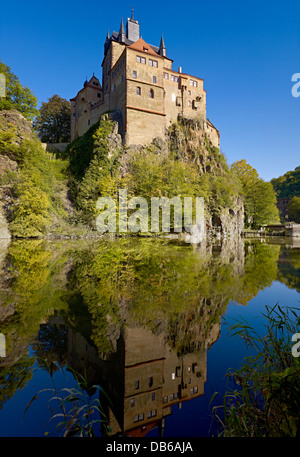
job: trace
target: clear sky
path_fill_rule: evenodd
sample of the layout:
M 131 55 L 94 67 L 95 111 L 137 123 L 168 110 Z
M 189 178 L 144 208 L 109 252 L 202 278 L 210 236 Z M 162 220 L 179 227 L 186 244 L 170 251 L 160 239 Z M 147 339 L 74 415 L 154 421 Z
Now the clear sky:
M 108 27 L 110 32 L 119 30 L 122 16 L 126 22 L 134 6 L 135 18 L 139 21 L 142 38 L 150 44 L 158 45 L 163 32 L 168 57 L 174 60 L 173 67 L 176 71 L 180 65 L 184 72 L 204 79 L 204 87 L 207 91 L 207 116 L 221 132 L 221 149 L 230 164 L 237 160 L 244 159 L 256 169 L 261 177 L 266 180 L 279 176 L 300 165 L 300 99 L 292 96 L 292 75 L 300 72 L 300 0 L 279 1 L 251 0 L 178 1 L 174 0 L 154 2 L 102 1 L 53 0 L 49 2 L 29 0 L 25 1 L 2 2 L 0 14 L 0 60 L 11 67 L 24 86 L 28 86 L 37 97 L 39 105 L 55 94 L 70 100 L 81 89 L 84 81 L 94 74 L 101 79 L 101 64 L 103 56 L 103 47 Z

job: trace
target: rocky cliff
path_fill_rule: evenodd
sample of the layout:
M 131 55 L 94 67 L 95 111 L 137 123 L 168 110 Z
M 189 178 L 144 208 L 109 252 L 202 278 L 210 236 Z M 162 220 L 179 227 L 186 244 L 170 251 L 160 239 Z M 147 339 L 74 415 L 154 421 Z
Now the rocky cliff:
M 206 236 L 240 236 L 244 228 L 244 210 L 243 199 L 234 189 L 229 191 L 233 179 L 230 174 L 228 165 L 225 157 L 218 147 L 215 146 L 216 142 L 210 136 L 209 130 L 205 121 L 194 120 L 182 118 L 178 118 L 178 122 L 174 123 L 169 129 L 167 133 L 167 140 L 165 141 L 159 138 L 155 138 L 150 146 L 145 147 L 140 145 L 132 146 L 128 149 L 123 149 L 120 156 L 120 174 L 124 177 L 128 172 L 128 164 L 131 153 L 146 153 L 149 151 L 165 156 L 171 156 L 176 160 L 188 163 L 193 163 L 197 168 L 200 177 L 207 178 L 207 186 L 214 187 L 210 200 L 207 198 L 205 202 L 205 228 Z M 217 193 L 222 194 L 222 185 L 225 192 L 231 193 L 230 203 L 224 203 L 220 204 L 213 201 L 218 197 Z M 191 238 L 191 242 L 199 240 L 200 227 L 194 227 Z M 120 144 L 120 137 L 115 133 L 113 144 Z
M 1 144 L 0 159 L 0 239 L 8 239 L 12 237 L 9 229 L 9 225 L 7 221 L 10 207 L 12 203 L 12 189 L 8 178 L 3 177 L 9 173 L 14 173 L 18 171 L 18 165 L 15 157 L 12 153 L 11 147 L 6 149 L 4 142 Z M 4 110 L 0 112 L 0 129 L 3 134 L 9 134 L 9 132 L 13 132 L 13 139 L 9 145 L 20 145 L 24 139 L 32 137 L 32 124 L 27 120 L 16 110 Z

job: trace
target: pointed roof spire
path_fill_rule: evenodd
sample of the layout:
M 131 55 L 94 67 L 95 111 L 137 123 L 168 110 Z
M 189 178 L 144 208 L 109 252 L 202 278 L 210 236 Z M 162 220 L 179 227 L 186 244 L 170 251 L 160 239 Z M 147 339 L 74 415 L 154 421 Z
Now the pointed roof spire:
M 131 14 L 132 12 L 131 16 L 131 20 L 134 21 L 134 9 L 132 6 Z
M 166 56 L 167 55 L 166 50 L 166 49 L 164 41 L 163 35 L 162 33 L 161 38 L 160 45 L 158 54 L 162 56 Z
M 119 36 L 118 37 L 120 42 L 125 42 L 125 37 L 126 37 L 124 24 L 123 22 L 123 18 L 122 18 L 119 32 Z
M 106 52 L 109 46 L 111 36 L 110 38 L 110 33 L 108 28 L 108 30 L 105 41 L 104 46 L 104 52 Z

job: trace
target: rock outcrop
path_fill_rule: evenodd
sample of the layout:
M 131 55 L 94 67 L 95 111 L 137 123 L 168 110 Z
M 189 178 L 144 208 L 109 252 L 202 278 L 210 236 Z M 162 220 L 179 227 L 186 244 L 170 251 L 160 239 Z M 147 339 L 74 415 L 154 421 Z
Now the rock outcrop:
M 7 222 L 2 209 L 1 206 L 1 202 L 0 205 L 0 239 L 10 239 L 11 237 L 11 235 L 9 229 L 8 222 Z
M 25 118 L 19 111 L 15 110 L 4 110 L 0 112 L 0 127 L 2 131 L 7 131 L 13 126 L 15 130 L 15 143 L 20 144 L 24 139 L 32 137 L 32 123 Z
M 227 167 L 225 158 L 210 136 L 206 121 L 180 118 L 177 123 L 173 124 L 168 131 L 169 147 L 180 160 L 194 162 L 197 166 L 200 173 L 206 173 L 220 174 L 224 173 Z
M 12 202 L 12 193 L 11 186 L 8 179 L 5 180 L 5 176 L 7 172 L 12 173 L 16 173 L 18 170 L 18 164 L 10 149 L 6 151 L 3 147 L 0 156 L 0 178 L 2 178 L 2 182 L 0 186 L 0 239 L 10 239 L 11 237 L 8 220 L 10 209 Z M 32 123 L 26 119 L 21 113 L 16 110 L 4 110 L 0 112 L 0 128 L 2 132 L 14 131 L 14 136 L 11 141 L 13 145 L 20 145 L 23 140 L 32 138 Z

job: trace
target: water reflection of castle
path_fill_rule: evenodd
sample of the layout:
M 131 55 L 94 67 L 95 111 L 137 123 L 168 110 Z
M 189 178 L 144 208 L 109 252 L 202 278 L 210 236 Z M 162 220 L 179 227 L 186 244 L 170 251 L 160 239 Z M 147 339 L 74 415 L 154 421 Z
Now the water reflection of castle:
M 79 372 L 85 372 L 89 383 L 94 384 L 100 384 L 106 392 L 112 403 L 112 408 L 108 407 L 109 424 L 112 434 L 122 433 L 131 436 L 144 436 L 157 425 L 162 435 L 166 416 L 170 415 L 172 406 L 177 404 L 180 409 L 182 402 L 204 395 L 204 385 L 206 381 L 207 349 L 218 339 L 220 332 L 220 324 L 214 324 L 206 339 L 196 352 L 180 356 L 164 342 L 164 334 L 156 335 L 144 327 L 128 327 L 124 328 L 117 344 L 117 350 L 108 361 L 100 360 L 94 347 L 88 344 L 81 335 L 70 330 L 69 335 L 69 350 L 70 365 Z

